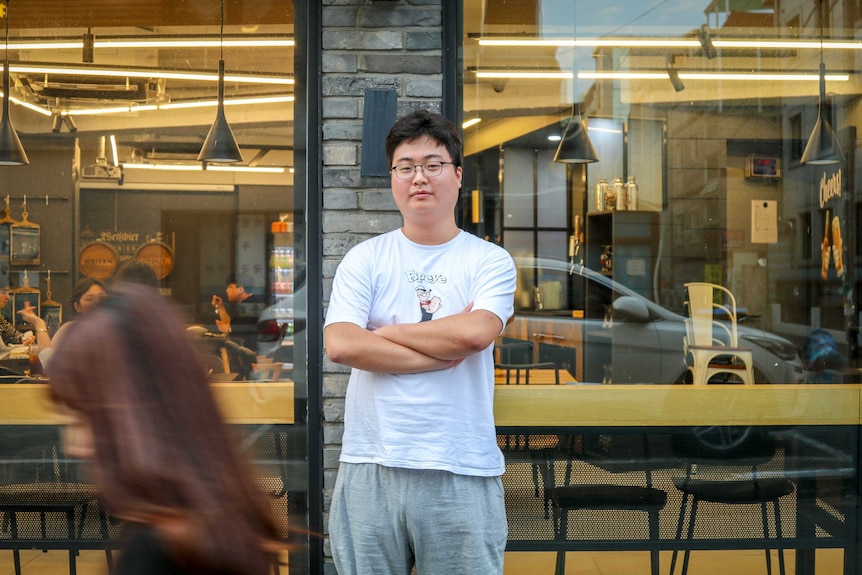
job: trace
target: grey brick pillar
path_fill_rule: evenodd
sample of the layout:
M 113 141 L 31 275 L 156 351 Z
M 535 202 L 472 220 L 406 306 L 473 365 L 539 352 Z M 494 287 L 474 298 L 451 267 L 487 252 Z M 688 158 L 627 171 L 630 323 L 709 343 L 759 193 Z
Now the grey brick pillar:
M 364 93 L 367 88 L 393 89 L 397 95 L 397 116 L 420 106 L 441 112 L 443 55 L 441 0 L 323 0 L 322 60 L 323 212 L 323 303 L 328 302 L 332 278 L 339 262 L 348 249 L 366 238 L 401 226 L 402 220 L 391 197 L 388 177 L 361 177 L 360 172 Z M 330 362 L 324 357 L 323 405 L 324 425 L 324 512 L 328 513 L 330 499 L 335 480 L 343 428 L 344 399 L 349 370 Z M 328 561 L 324 569 L 327 574 L 335 574 L 334 566 Z M 330 558 L 328 543 L 324 553 Z

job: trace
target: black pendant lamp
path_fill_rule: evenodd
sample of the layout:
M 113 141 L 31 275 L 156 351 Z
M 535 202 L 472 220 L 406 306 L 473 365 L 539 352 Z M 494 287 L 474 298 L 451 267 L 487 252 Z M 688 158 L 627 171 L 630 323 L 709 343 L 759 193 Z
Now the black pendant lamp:
M 10 78 L 8 52 L 9 22 L 9 4 L 11 0 L 6 0 L 5 29 L 5 45 L 3 75 L 3 100 L 2 105 L 3 115 L 0 121 L 0 165 L 16 166 L 16 165 L 29 165 L 29 160 L 18 135 L 11 123 L 9 106 L 10 90 Z
M 586 127 L 578 110 L 578 106 L 575 105 L 572 115 L 562 137 L 554 158 L 554 162 L 579 164 L 582 163 L 592 163 L 598 161 L 598 156 L 588 135 Z
M 592 163 L 598 161 L 598 156 L 588 135 L 586 126 L 580 114 L 578 103 L 577 60 L 575 50 L 573 46 L 572 59 L 573 89 L 572 99 L 573 103 L 572 114 L 561 139 L 554 157 L 554 162 L 575 164 Z
M 817 119 L 800 161 L 804 164 L 823 165 L 840 163 L 843 155 L 839 142 L 829 121 L 824 115 L 826 108 L 826 82 L 825 77 L 826 69 L 823 57 L 823 13 L 822 0 L 819 2 L 820 32 L 819 102 Z
M 227 121 L 224 111 L 224 72 L 223 47 L 224 25 L 224 0 L 221 0 L 221 9 L 220 50 L 218 85 L 218 101 L 216 118 L 205 140 L 197 159 L 199 161 L 213 163 L 234 163 L 243 161 L 242 155 L 232 130 Z

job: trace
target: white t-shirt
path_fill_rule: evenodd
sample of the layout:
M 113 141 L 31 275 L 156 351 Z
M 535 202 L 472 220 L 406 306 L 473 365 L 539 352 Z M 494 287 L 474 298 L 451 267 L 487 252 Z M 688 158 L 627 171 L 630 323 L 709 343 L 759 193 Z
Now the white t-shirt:
M 497 445 L 493 413 L 494 374 L 492 346 L 468 357 L 457 366 L 444 370 L 402 375 L 352 370 L 347 388 L 341 462 L 369 462 L 392 467 L 444 470 L 463 475 L 496 476 L 504 472 L 504 459 Z M 513 259 L 504 249 L 464 231 L 444 245 L 426 246 L 409 241 L 399 229 L 365 241 L 351 249 L 340 264 L 335 275 L 325 325 L 347 321 L 371 330 L 386 325 L 426 321 L 460 313 L 473 301 L 473 310 L 487 310 L 498 316 L 504 326 L 512 314 L 516 275 Z

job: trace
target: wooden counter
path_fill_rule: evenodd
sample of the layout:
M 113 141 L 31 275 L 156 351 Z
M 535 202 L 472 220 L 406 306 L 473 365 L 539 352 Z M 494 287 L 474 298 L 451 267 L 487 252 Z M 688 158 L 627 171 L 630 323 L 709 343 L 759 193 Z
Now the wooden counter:
M 257 424 L 261 423 L 284 424 L 291 424 L 295 423 L 294 410 L 294 382 L 276 382 L 260 383 L 238 382 L 236 383 L 217 383 L 211 384 L 218 402 L 228 423 L 233 424 Z M 6 384 L 0 385 L 0 425 L 49 425 L 58 423 L 55 412 L 48 396 L 48 384 Z
M 680 385 L 615 385 L 495 386 L 495 409 L 496 425 L 502 427 L 557 426 L 608 426 L 775 425 L 862 425 L 862 384 L 846 384 L 842 385 L 718 385 L 702 386 Z

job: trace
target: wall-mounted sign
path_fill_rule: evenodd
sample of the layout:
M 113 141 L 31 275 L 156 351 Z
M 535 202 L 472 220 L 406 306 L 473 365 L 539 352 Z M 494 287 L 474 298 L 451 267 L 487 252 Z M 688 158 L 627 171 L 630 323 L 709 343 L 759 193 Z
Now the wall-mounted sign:
M 745 168 L 745 177 L 748 179 L 759 179 L 763 178 L 770 179 L 777 179 L 781 177 L 781 161 L 779 157 L 749 155 Z
M 771 200 L 752 200 L 751 205 L 751 243 L 777 243 L 778 239 L 778 220 L 777 201 Z
M 40 225 L 29 221 L 25 198 L 23 206 L 22 221 L 10 224 L 9 228 L 10 236 L 10 249 L 11 265 L 39 265 L 41 260 L 40 255 Z
M 109 243 L 100 241 L 96 241 L 88 244 L 82 249 L 79 258 L 79 268 L 81 273 L 87 277 L 101 280 L 105 280 L 113 275 L 118 265 L 118 255 L 116 249 Z
M 140 246 L 135 257 L 151 266 L 160 280 L 168 276 L 172 270 L 174 263 L 173 252 L 173 248 L 165 243 L 157 240 L 153 240 Z

